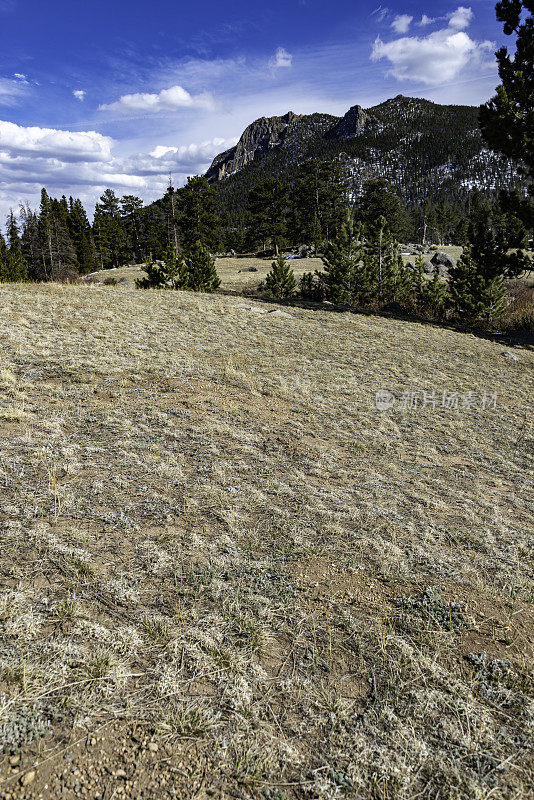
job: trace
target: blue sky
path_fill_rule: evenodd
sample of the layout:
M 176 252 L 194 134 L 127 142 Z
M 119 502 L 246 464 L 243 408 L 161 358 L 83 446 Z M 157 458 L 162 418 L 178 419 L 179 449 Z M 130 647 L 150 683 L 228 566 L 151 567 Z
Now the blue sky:
M 505 38 L 495 18 L 493 1 L 473 0 L 467 4 L 415 1 L 385 3 L 342 0 L 231 0 L 221 1 L 145 0 L 0 0 L 0 216 L 24 199 L 36 205 L 42 184 L 53 194 L 76 194 L 90 207 L 108 185 L 120 194 L 133 193 L 148 201 L 162 195 L 170 172 L 178 186 L 189 175 L 204 171 L 215 154 L 232 145 L 247 124 L 261 115 L 321 111 L 341 115 L 355 102 L 367 107 L 401 93 L 445 103 L 477 104 L 490 97 L 498 81 L 492 52 Z

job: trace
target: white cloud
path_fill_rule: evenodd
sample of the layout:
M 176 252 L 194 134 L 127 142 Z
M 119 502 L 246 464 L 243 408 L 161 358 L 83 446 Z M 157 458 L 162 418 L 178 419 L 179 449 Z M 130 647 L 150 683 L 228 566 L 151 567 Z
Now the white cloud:
M 380 6 L 376 8 L 373 12 L 371 12 L 370 16 L 376 16 L 379 23 L 383 22 L 385 18 L 389 15 L 389 7 L 384 7 L 380 5 Z
M 73 95 L 77 100 L 81 101 L 81 102 L 85 100 L 85 96 L 86 94 L 85 90 L 73 90 Z
M 436 19 L 428 16 L 424 13 L 423 12 L 420 22 L 417 24 L 422 27 L 425 27 L 431 24 L 436 21 Z
M 25 127 L 6 121 L 0 121 L 0 150 L 10 155 L 33 154 L 42 157 L 55 158 L 71 162 L 92 162 L 105 160 L 111 158 L 111 151 L 112 139 L 94 131 L 80 132 L 75 132 L 36 127 Z
M 23 96 L 26 92 L 26 81 L 22 81 L 18 79 L 2 78 L 0 76 L 0 105 L 8 106 L 12 106 L 16 104 L 21 96 Z
M 460 7 L 449 17 L 449 26 L 423 37 L 404 37 L 385 43 L 377 36 L 371 55 L 371 60 L 387 59 L 391 65 L 390 74 L 399 80 L 410 80 L 429 85 L 440 85 L 454 80 L 468 64 L 482 65 L 485 57 L 494 47 L 494 43 L 486 41 L 478 42 L 472 39 L 462 28 L 467 26 L 473 15 L 471 9 Z
M 269 66 L 274 69 L 283 68 L 290 68 L 292 65 L 292 55 L 286 49 L 282 47 L 278 47 L 275 54 L 269 62 Z
M 402 14 L 396 16 L 391 25 L 395 32 L 399 34 L 405 34 L 409 29 L 413 18 L 414 17 L 406 14 Z
M 13 77 L 23 83 L 28 83 L 27 77 L 25 74 L 19 73 L 14 73 Z
M 473 18 L 473 13 L 471 8 L 460 6 L 449 17 L 449 27 L 460 30 L 468 28 Z
M 174 111 L 180 108 L 197 107 L 212 110 L 214 106 L 214 101 L 210 94 L 206 92 L 196 95 L 192 95 L 179 85 L 175 85 L 158 93 L 139 93 L 123 95 L 119 100 L 109 104 L 100 105 L 98 110 L 107 111 L 111 110 L 126 113 L 136 112 L 155 113 Z
M 37 204 L 40 188 L 45 185 L 53 195 L 70 194 L 80 197 L 90 207 L 108 186 L 120 193 L 135 192 L 148 202 L 163 194 L 171 172 L 176 185 L 184 183 L 187 176 L 204 172 L 215 155 L 236 143 L 236 139 L 217 138 L 184 146 L 156 145 L 150 153 L 140 153 L 127 157 L 115 157 L 112 150 L 119 146 L 117 142 L 96 132 L 73 132 L 33 127 L 23 127 L 7 121 L 0 121 L 0 217 L 12 206 L 17 206 L 20 200 L 29 197 L 33 205 Z

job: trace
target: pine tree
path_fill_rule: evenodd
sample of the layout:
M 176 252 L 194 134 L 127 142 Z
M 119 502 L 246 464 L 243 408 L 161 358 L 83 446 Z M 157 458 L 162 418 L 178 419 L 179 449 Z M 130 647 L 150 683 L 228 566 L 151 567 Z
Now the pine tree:
M 371 296 L 381 305 L 392 303 L 405 304 L 413 293 L 413 276 L 410 270 L 404 266 L 397 244 L 390 231 L 385 217 L 379 216 L 375 223 L 369 226 L 370 232 L 365 242 L 364 255 L 364 260 L 371 289 Z
M 299 243 L 314 244 L 317 251 L 321 242 L 332 238 L 342 224 L 348 208 L 347 176 L 343 165 L 338 161 L 321 161 L 317 159 L 310 159 L 300 166 L 293 184 L 290 199 L 289 227 L 292 239 Z
M 496 4 L 497 19 L 502 22 L 505 35 L 516 34 L 516 52 L 511 57 L 506 47 L 500 48 L 496 54 L 501 85 L 497 87 L 497 94 L 487 103 L 480 108 L 480 122 L 482 133 L 490 147 L 525 163 L 531 180 L 534 181 L 534 1 L 530 0 L 502 0 Z M 534 192 L 534 182 L 530 187 Z
M 68 205 L 67 223 L 67 227 L 76 256 L 76 259 L 80 272 L 85 273 L 93 271 L 96 266 L 96 255 L 93 237 L 90 225 L 84 208 L 80 200 L 70 197 Z
M 141 257 L 141 247 L 140 212 L 143 207 L 143 203 L 142 199 L 133 195 L 124 195 L 120 201 L 121 217 L 130 240 L 132 244 L 134 260 L 137 263 Z
M 412 224 L 411 219 L 403 202 L 385 179 L 375 179 L 367 182 L 364 186 L 363 193 L 358 209 L 360 217 L 367 227 L 376 226 L 378 219 L 383 216 L 387 221 L 388 228 L 392 236 L 398 241 L 406 241 L 413 238 Z
M 136 280 L 136 284 L 137 288 L 144 289 L 155 288 L 160 289 L 171 288 L 169 284 L 169 278 L 165 262 L 148 260 L 147 261 L 142 268 L 146 275 L 146 277 Z
M 183 254 L 177 254 L 173 246 L 169 246 L 165 256 L 165 264 L 169 280 L 172 284 L 172 288 L 181 290 L 185 290 L 189 288 L 190 279 L 189 274 L 189 268 Z
M 367 266 L 363 259 L 363 251 L 361 241 L 361 226 L 355 227 L 349 216 L 342 225 L 336 240 L 325 244 L 323 259 L 324 271 L 319 274 L 327 298 L 330 302 L 339 303 L 347 303 L 360 306 L 369 303 L 371 290 Z
M 492 322 L 501 314 L 504 306 L 504 297 L 505 289 L 502 275 L 485 272 L 483 266 L 474 253 L 472 246 L 467 246 L 464 251 L 456 266 L 449 271 L 449 293 L 456 314 L 463 320 L 467 322 L 485 321 Z
M 254 242 L 262 242 L 262 249 L 265 249 L 269 240 L 277 256 L 286 230 L 287 194 L 287 189 L 279 178 L 267 178 L 257 182 L 249 194 L 247 204 L 247 209 L 251 217 L 251 231 Z
M 423 266 L 424 260 L 421 254 L 416 258 L 414 271 L 412 275 L 412 288 L 411 303 L 415 311 L 419 314 L 428 315 L 434 319 L 441 317 L 445 307 L 447 292 L 447 284 L 440 277 L 438 273 L 434 273 L 431 279 L 427 279 Z
M 42 269 L 40 270 L 42 280 L 51 280 L 54 268 L 53 235 L 53 213 L 50 199 L 44 187 L 41 191 L 41 200 L 38 220 L 39 238 L 41 243 L 40 252 Z
M 8 258 L 9 256 L 6 242 L 0 230 L 0 282 L 8 281 Z
M 196 176 L 188 179 L 187 185 L 178 190 L 178 219 L 180 227 L 181 243 L 184 249 L 192 248 L 198 243 L 210 249 L 214 249 L 218 246 L 220 237 L 219 232 L 220 221 L 217 211 L 217 194 L 204 177 Z M 177 242 L 171 242 L 178 250 Z
M 272 262 L 271 270 L 266 277 L 265 284 L 265 288 L 271 296 L 279 298 L 289 298 L 294 294 L 296 287 L 296 283 L 294 273 L 289 264 L 282 254 L 279 254 L 276 260 Z
M 176 255 L 175 251 L 173 246 L 169 246 L 165 255 L 165 261 L 156 261 L 148 260 L 143 267 L 146 277 L 137 281 L 136 284 L 138 288 L 182 289 L 183 290 L 189 288 L 189 272 L 187 263 L 182 255 Z
M 17 221 L 12 210 L 8 216 L 7 227 L 7 246 L 3 269 L 3 280 L 11 282 L 19 282 L 28 280 L 28 275 L 27 266 L 23 257 L 21 241 Z
M 38 218 L 37 214 L 32 210 L 28 204 L 20 204 L 19 216 L 22 222 L 21 245 L 24 258 L 28 268 L 28 275 L 29 279 L 39 281 L 45 279 L 43 263 L 43 251 Z
M 217 274 L 215 266 L 215 262 L 206 246 L 197 242 L 184 251 L 183 257 L 185 261 L 187 272 L 187 286 L 194 291 L 209 292 L 214 292 L 220 287 L 220 280 Z
M 114 192 L 108 188 L 100 198 L 100 202 L 96 204 L 93 229 L 98 258 L 102 268 L 116 268 L 128 262 L 131 252 L 130 241 L 122 218 L 120 214 L 119 201 Z

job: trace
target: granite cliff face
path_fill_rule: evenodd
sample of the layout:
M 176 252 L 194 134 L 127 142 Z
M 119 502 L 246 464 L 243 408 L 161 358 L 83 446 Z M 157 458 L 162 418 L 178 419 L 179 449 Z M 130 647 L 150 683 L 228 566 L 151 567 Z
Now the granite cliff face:
M 280 117 L 275 116 L 270 118 L 262 117 L 247 127 L 240 138 L 238 144 L 216 157 L 206 175 L 209 182 L 218 181 L 240 170 L 258 156 L 273 148 L 282 144 L 289 125 L 301 117 L 291 111 Z
M 361 106 L 355 105 L 349 109 L 349 110 L 326 134 L 326 138 L 331 139 L 346 139 L 351 138 L 361 133 L 369 123 L 377 123 L 376 119 L 363 110 Z

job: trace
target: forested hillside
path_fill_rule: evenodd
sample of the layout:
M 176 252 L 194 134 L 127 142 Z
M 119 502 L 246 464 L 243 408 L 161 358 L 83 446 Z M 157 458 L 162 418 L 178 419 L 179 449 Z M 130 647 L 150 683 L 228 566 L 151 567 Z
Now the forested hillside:
M 490 151 L 485 144 L 479 130 L 477 108 L 466 106 L 441 106 L 425 100 L 400 96 L 364 111 L 355 105 L 342 119 L 324 114 L 297 116 L 292 113 L 279 118 L 260 119 L 247 128 L 238 145 L 215 159 L 206 176 L 217 189 L 223 207 L 230 211 L 236 211 L 244 207 L 251 188 L 261 178 L 275 175 L 285 182 L 292 180 L 300 164 L 309 159 L 342 162 L 350 179 L 352 195 L 360 194 L 362 183 L 373 178 L 386 178 L 397 189 L 408 204 L 464 199 L 473 188 L 488 194 L 523 184 L 517 163 Z

